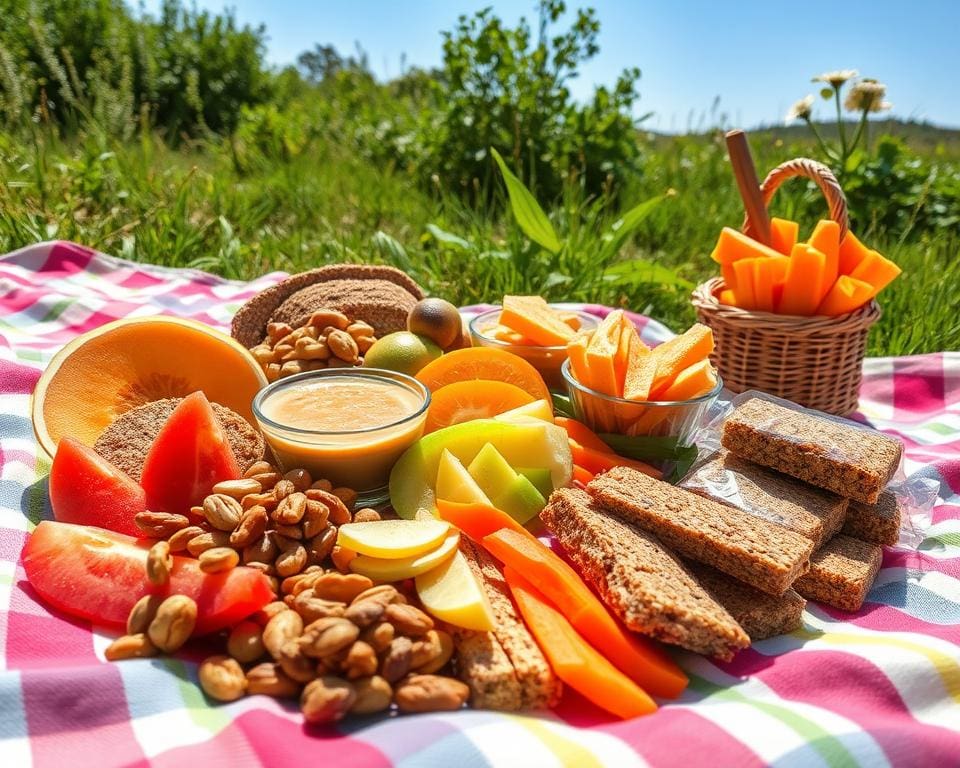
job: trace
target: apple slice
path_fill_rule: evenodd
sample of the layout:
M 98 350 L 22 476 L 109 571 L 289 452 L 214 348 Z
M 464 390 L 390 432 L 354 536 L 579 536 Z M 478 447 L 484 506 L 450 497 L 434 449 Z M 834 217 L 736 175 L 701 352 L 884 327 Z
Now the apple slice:
M 552 483 L 549 469 L 532 467 L 519 467 L 515 470 L 528 479 L 544 498 L 548 498 L 555 488 Z
M 546 500 L 528 478 L 522 475 L 517 475 L 512 483 L 503 489 L 501 493 L 493 497 L 493 505 L 508 514 L 523 525 L 539 514 L 546 504 Z
M 467 469 L 470 475 L 485 494 L 489 497 L 497 495 L 505 488 L 513 484 L 517 476 L 516 472 L 491 443 L 486 443 L 470 463 Z M 450 500 L 440 493 L 438 483 L 438 497 Z
M 550 422 L 553 422 L 553 409 L 551 405 L 547 400 L 541 399 L 532 402 L 504 412 L 493 417 L 496 421 L 511 422 L 515 422 L 519 420 L 524 420 L 533 419 Z
M 486 593 L 461 552 L 457 551 L 453 557 L 442 565 L 415 578 L 415 582 L 418 595 L 425 609 L 436 618 L 453 625 L 479 631 L 491 631 L 494 627 L 494 617 Z
M 441 456 L 435 487 L 437 497 L 453 502 L 490 504 L 490 500 L 465 467 L 449 450 L 444 449 Z
M 435 484 L 443 451 L 448 449 L 461 463 L 470 464 L 486 443 L 491 443 L 512 467 L 521 466 L 546 468 L 550 473 L 552 487 L 561 487 L 569 483 L 572 477 L 573 465 L 567 431 L 551 423 L 532 419 L 521 422 L 511 423 L 490 419 L 481 419 L 448 427 L 424 436 L 403 453 L 391 472 L 389 490 L 392 505 L 399 516 L 412 520 L 420 508 L 436 515 Z
M 440 545 L 449 532 L 450 527 L 448 523 L 435 519 L 428 520 L 386 520 L 345 524 L 338 528 L 337 544 L 361 555 L 390 559 L 413 557 L 427 553 Z
M 378 582 L 394 582 L 415 577 L 440 565 L 454 554 L 457 550 L 460 538 L 460 531 L 452 531 L 437 548 L 418 556 L 390 559 L 359 555 L 350 561 L 350 568 L 352 572 L 360 574 Z

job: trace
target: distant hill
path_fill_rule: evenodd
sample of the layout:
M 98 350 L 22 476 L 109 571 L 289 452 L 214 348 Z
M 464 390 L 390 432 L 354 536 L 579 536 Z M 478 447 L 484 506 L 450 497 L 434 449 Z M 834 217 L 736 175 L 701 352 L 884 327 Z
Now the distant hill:
M 949 156 L 960 157 L 960 129 L 940 127 L 927 122 L 892 119 L 870 121 L 869 134 L 872 139 L 880 135 L 888 134 L 902 138 L 910 146 L 924 154 L 939 151 Z M 812 137 L 808 128 L 803 122 L 787 126 L 783 125 L 758 126 L 750 130 L 751 135 L 760 135 L 771 140 L 779 139 L 788 143 L 809 141 Z M 835 123 L 816 123 L 817 128 L 827 141 L 837 139 Z M 856 123 L 846 123 L 849 135 L 856 131 Z M 657 138 L 669 138 L 668 134 L 649 133 Z

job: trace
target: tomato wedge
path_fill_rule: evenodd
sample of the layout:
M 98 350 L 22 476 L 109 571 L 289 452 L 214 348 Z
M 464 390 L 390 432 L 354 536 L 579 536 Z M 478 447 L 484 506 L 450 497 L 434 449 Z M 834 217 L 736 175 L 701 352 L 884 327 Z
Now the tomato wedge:
M 98 528 L 48 521 L 42 521 L 27 540 L 22 558 L 27 577 L 32 587 L 47 604 L 67 614 L 109 627 L 124 627 L 130 610 L 138 599 L 147 593 L 188 595 L 198 604 L 198 616 L 195 635 L 207 634 L 233 625 L 275 599 L 266 576 L 256 570 L 241 566 L 222 573 L 208 574 L 201 572 L 197 560 L 174 555 L 170 583 L 159 590 L 146 580 L 145 564 L 149 542 Z

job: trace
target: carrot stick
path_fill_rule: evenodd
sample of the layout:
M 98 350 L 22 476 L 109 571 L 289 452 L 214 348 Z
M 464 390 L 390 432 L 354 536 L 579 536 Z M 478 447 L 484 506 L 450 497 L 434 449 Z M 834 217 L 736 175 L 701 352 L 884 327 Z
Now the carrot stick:
M 601 452 L 581 445 L 573 441 L 569 441 L 574 463 L 595 474 L 607 471 L 617 466 L 629 466 L 657 479 L 662 479 L 662 472 L 643 462 L 623 457 L 611 452 Z
M 586 358 L 591 378 L 591 388 L 608 395 L 619 396 L 614 362 L 620 338 L 620 333 L 623 314 L 622 310 L 614 310 L 603 319 L 592 336 L 586 350 Z
M 732 265 L 736 280 L 736 294 L 738 301 L 738 306 L 743 309 L 755 309 L 754 270 L 753 265 L 754 259 L 741 259 Z
M 589 341 L 589 336 L 585 334 L 581 334 L 567 344 L 567 351 L 570 364 L 570 369 L 574 379 L 581 384 L 589 388 L 593 388 L 591 381 L 589 368 L 586 356 L 586 352 Z
M 571 418 L 556 416 L 553 422 L 558 426 L 564 428 L 568 435 L 569 439 L 584 447 L 602 452 L 615 453 L 599 436 L 583 423 Z
M 775 287 L 783 281 L 790 261 L 785 257 L 779 256 L 770 258 L 753 260 L 754 272 L 754 296 L 755 308 L 760 311 L 773 312 L 775 305 Z
M 511 530 L 501 530 L 484 538 L 483 546 L 508 567 L 533 581 L 549 600 L 590 644 L 601 650 L 613 664 L 638 684 L 655 695 L 672 698 L 678 696 L 687 685 L 687 678 L 665 652 L 650 641 L 631 632 L 618 623 L 571 566 L 539 541 L 535 542 Z
M 439 517 L 457 527 L 472 540 L 481 544 L 484 537 L 501 529 L 506 528 L 536 540 L 532 534 L 512 517 L 498 508 L 480 503 L 466 503 L 452 502 L 437 498 L 436 505 Z
M 771 220 L 771 246 L 780 253 L 786 256 L 790 254 L 794 244 L 797 242 L 799 234 L 799 226 L 797 222 L 774 217 Z
M 850 275 L 861 261 L 869 255 L 870 250 L 865 246 L 854 236 L 852 232 L 848 231 L 839 247 L 839 253 L 838 272 L 842 275 Z
M 792 250 L 785 278 L 783 291 L 778 310 L 781 314 L 796 315 L 812 315 L 830 286 L 824 287 L 823 282 L 826 266 L 826 256 L 808 244 L 797 243 Z
M 573 480 L 585 486 L 596 476 L 584 468 L 577 465 L 573 465 Z
M 778 251 L 730 227 L 723 227 L 714 250 L 711 255 L 712 259 L 721 264 L 731 264 L 742 259 L 756 257 L 767 257 L 781 255 Z
M 657 706 L 647 693 L 619 671 L 612 664 L 585 641 L 562 615 L 525 579 L 513 569 L 506 568 L 504 576 L 522 616 L 542 649 L 555 673 L 562 681 L 599 707 L 624 719 L 629 719 L 656 711 Z
M 849 277 L 871 284 L 874 289 L 874 296 L 881 291 L 903 271 L 895 263 L 884 257 L 876 251 L 871 250 L 850 273 Z
M 816 311 L 818 315 L 834 316 L 851 312 L 861 307 L 872 298 L 875 293 L 874 287 L 870 284 L 842 274 Z
M 839 272 L 839 238 L 840 228 L 837 222 L 830 220 L 820 220 L 817 224 L 807 243 L 825 255 L 824 283 L 829 289 L 837 279 Z
M 658 399 L 662 392 L 667 389 L 672 381 L 682 370 L 707 357 L 714 350 L 714 338 L 711 329 L 704 325 L 697 323 L 684 333 L 665 342 L 654 349 L 652 354 L 656 355 L 657 363 L 657 371 L 650 389 L 650 399 Z

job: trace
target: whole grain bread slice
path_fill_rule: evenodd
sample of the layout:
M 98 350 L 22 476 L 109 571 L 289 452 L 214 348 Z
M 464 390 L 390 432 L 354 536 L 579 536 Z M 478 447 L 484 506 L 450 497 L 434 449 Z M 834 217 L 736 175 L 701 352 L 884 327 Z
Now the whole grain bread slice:
M 766 594 L 709 566 L 687 560 L 686 565 L 699 582 L 717 602 L 724 606 L 754 642 L 791 632 L 802 625 L 802 613 L 807 601 L 792 589 L 777 597 Z
M 882 547 L 842 534 L 836 536 L 814 555 L 809 572 L 796 581 L 795 590 L 803 596 L 846 611 L 859 611 L 876 577 L 882 562 Z
M 697 467 L 681 481 L 680 486 L 698 494 L 739 509 L 794 531 L 810 539 L 815 550 L 840 530 L 846 516 L 848 500 L 790 477 L 741 459 L 725 450 L 721 450 L 707 461 Z
M 877 431 L 837 422 L 822 415 L 792 409 L 760 397 L 752 397 L 739 404 L 724 422 L 721 439 L 723 446 L 740 457 L 768 467 L 844 497 L 870 504 L 875 503 L 899 466 L 903 448 L 902 442 Z
M 561 692 L 561 685 L 539 647 L 520 617 L 510 597 L 509 588 L 495 562 L 485 550 L 461 536 L 460 548 L 474 573 L 483 585 L 494 616 L 495 629 L 491 632 L 479 632 L 457 628 L 453 630 L 459 676 L 471 687 L 473 704 L 478 707 L 506 711 L 545 709 L 558 703 Z
M 653 478 L 628 467 L 619 466 L 597 477 L 586 486 L 590 494 L 618 516 L 652 533 L 677 554 L 712 566 L 771 595 L 780 595 L 787 591 L 798 576 L 806 571 L 813 548 L 812 542 L 806 537 L 732 507 L 719 503 Z
M 540 517 L 556 537 L 585 580 L 596 590 L 607 605 L 630 629 L 660 640 L 723 660 L 730 660 L 738 650 L 749 646 L 749 637 L 728 612 L 704 590 L 679 559 L 654 536 L 609 514 L 584 491 L 573 488 L 555 490 Z
M 887 490 L 881 493 L 876 504 L 871 505 L 856 501 L 850 502 L 842 532 L 848 535 L 871 543 L 891 546 L 898 543 L 902 513 L 900 501 L 894 492 Z

